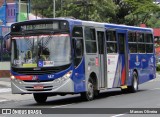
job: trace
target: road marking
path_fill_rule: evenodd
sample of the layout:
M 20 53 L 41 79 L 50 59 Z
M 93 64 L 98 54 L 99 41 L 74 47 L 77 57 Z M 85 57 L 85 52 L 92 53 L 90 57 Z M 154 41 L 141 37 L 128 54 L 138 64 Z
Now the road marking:
M 0 101 L 0 102 L 4 102 L 9 100 L 3 99 L 1 100 Z
M 155 88 L 153 89 L 148 89 L 151 90 L 160 90 L 160 88 Z
M 70 105 L 73 105 L 73 103 L 71 104 L 69 104 L 57 106 L 51 107 L 52 108 L 58 108 Z
M 113 117 L 118 117 L 126 115 L 127 114 L 117 114 L 119 115 L 110 116 Z
M 1 88 L 0 91 L 0 93 L 9 92 L 11 92 L 11 88 Z
M 160 88 L 155 88 L 152 90 L 160 90 Z

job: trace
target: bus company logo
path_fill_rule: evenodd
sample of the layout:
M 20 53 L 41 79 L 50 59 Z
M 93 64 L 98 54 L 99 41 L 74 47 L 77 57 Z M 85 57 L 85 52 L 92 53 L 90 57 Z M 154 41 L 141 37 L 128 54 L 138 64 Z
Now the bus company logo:
M 34 76 L 33 75 L 32 80 L 38 80 L 38 76 Z
M 54 78 L 54 75 L 48 75 L 48 78 Z

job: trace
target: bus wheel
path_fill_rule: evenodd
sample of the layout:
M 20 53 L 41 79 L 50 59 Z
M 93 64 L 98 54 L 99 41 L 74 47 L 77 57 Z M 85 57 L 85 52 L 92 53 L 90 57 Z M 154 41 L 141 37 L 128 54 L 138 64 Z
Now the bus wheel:
M 47 95 L 42 93 L 41 94 L 39 93 L 34 93 L 33 95 L 36 102 L 40 104 L 43 103 L 45 103 L 47 99 Z
M 132 85 L 128 87 L 130 92 L 132 92 L 133 93 L 138 91 L 138 76 L 136 72 L 133 73 Z
M 89 101 L 93 100 L 94 96 L 94 89 L 93 80 L 91 79 L 90 78 L 87 84 L 87 91 L 86 92 L 82 92 L 81 95 L 82 98 Z
M 100 92 L 100 90 L 95 90 L 94 92 L 94 96 L 97 97 L 98 97 L 98 96 Z

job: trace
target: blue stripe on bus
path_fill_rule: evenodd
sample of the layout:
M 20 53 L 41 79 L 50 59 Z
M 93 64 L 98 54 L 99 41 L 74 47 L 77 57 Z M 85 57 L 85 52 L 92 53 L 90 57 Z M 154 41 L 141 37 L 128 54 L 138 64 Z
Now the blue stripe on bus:
M 131 26 L 124 26 L 126 25 L 122 26 L 124 25 L 119 25 L 109 24 L 107 25 L 106 23 L 104 27 L 107 28 L 119 29 L 123 30 L 127 30 L 138 31 L 149 32 L 153 32 L 153 30 L 149 28 L 133 27 Z

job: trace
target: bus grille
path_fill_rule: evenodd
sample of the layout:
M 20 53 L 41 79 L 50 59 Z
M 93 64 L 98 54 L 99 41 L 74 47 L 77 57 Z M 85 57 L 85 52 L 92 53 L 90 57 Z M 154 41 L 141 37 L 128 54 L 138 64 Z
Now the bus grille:
M 70 67 L 71 64 L 68 64 L 70 65 L 66 65 L 57 67 L 47 67 L 35 69 L 36 68 L 17 68 L 13 67 L 10 69 L 14 72 L 19 73 L 17 74 L 28 75 L 38 75 L 51 74 L 59 72 L 65 70 Z

